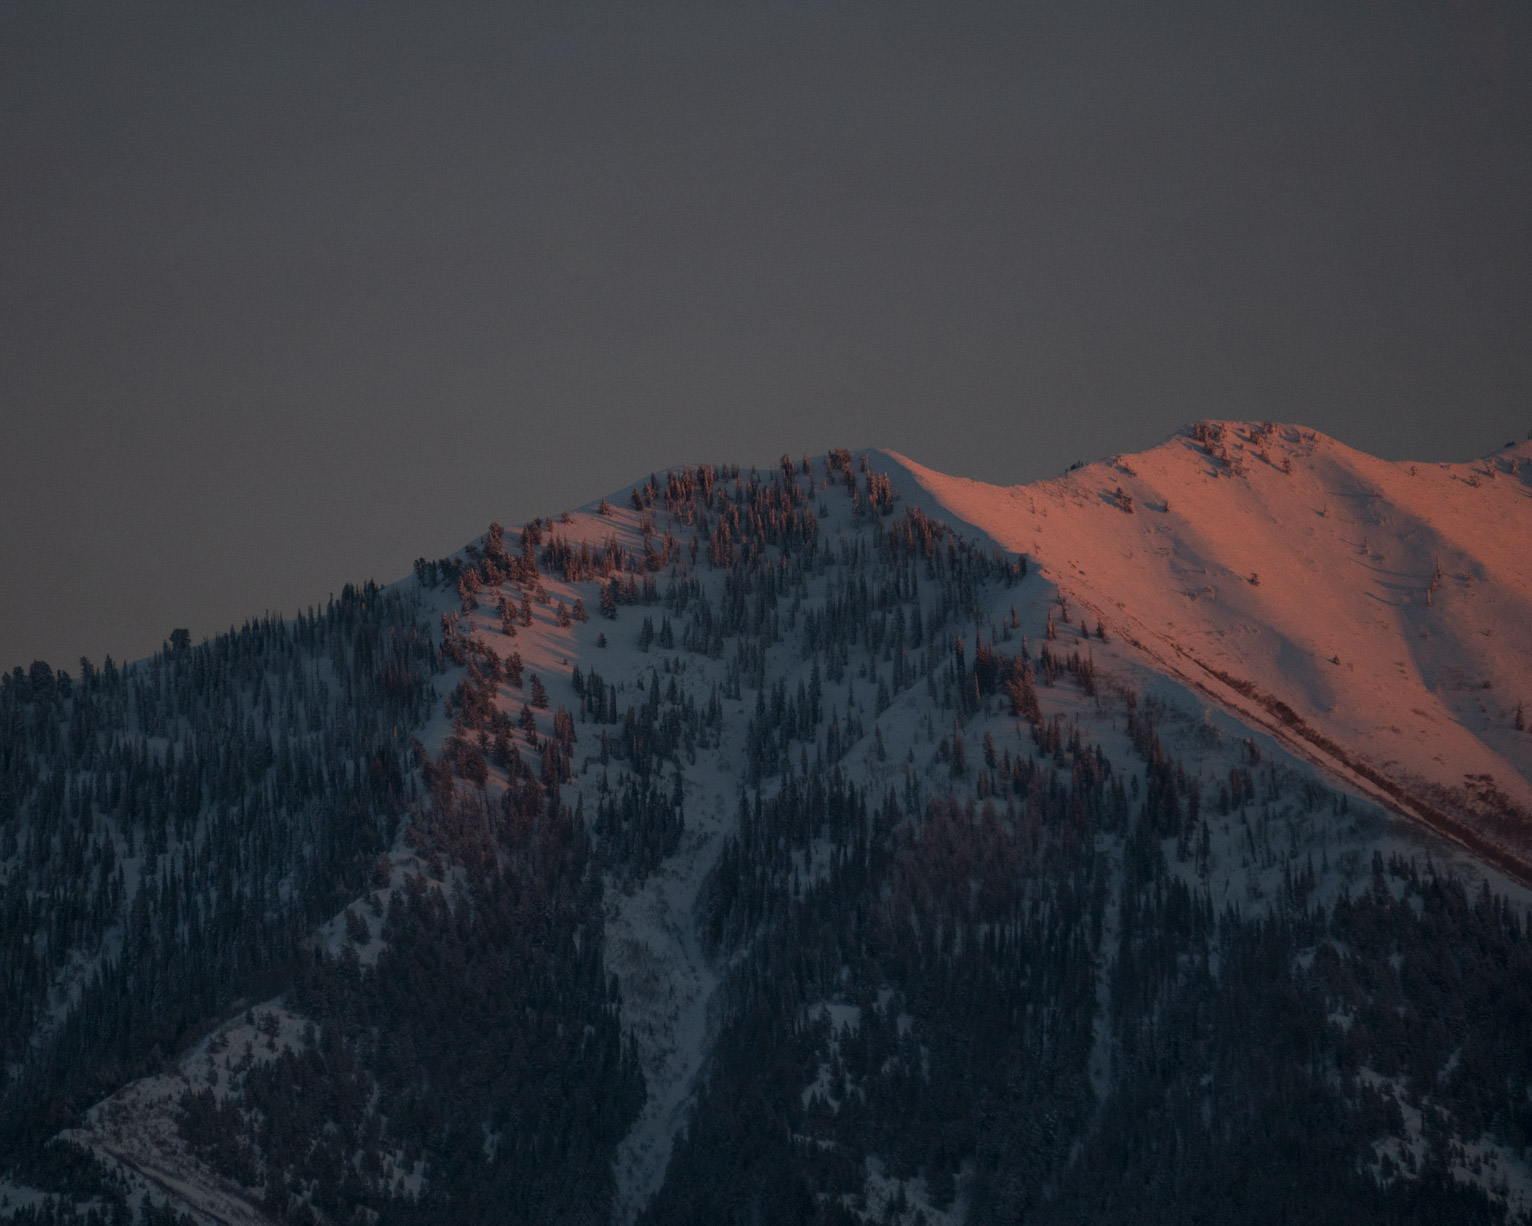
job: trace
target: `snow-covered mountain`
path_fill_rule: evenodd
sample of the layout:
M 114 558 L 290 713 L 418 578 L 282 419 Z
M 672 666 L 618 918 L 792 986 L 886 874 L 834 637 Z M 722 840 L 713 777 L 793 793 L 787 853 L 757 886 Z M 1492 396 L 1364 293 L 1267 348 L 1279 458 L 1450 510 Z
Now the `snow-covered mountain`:
M 1515 859 L 1525 880 L 1532 868 L 1532 803 L 1532 688 L 1532 443 L 1513 444 L 1482 460 L 1453 464 L 1394 463 L 1360 453 L 1314 431 L 1288 425 L 1210 422 L 1188 428 L 1149 452 L 1088 464 L 1054 480 L 1007 488 L 941 475 L 894 454 L 886 458 L 905 488 L 918 488 L 946 518 L 979 528 L 1006 550 L 1028 553 L 1069 599 L 1129 637 L 1145 659 L 1380 802 L 1426 821 L 1488 854 Z
M 1532 679 L 1529 449 L 1459 466 L 1385 464 L 1299 428 L 1204 422 L 1150 452 L 1010 489 L 944 476 L 889 452 L 834 452 L 761 471 L 690 465 L 472 545 L 292 628 L 269 624 L 79 682 L 35 670 L 0 689 L 0 884 L 27 953 L 1 967 L 26 992 L 27 1026 L 13 1026 L 6 1111 L 48 1110 L 66 1143 L 6 1120 L 16 1167 L 0 1207 L 69 1221 L 70 1203 L 218 1221 L 851 1221 L 1174 1220 L 1187 1213 L 1261 1220 L 1272 1210 L 1384 1222 L 1424 1213 L 1525 1219 L 1532 1201 L 1532 1061 L 1519 1037 L 1532 1017 L 1532 953 L 1526 926 L 1532 736 L 1514 725 Z M 69 923 L 32 930 L 79 863 L 94 865 Z M 115 991 L 135 1003 L 99 1037 L 83 1019 Z

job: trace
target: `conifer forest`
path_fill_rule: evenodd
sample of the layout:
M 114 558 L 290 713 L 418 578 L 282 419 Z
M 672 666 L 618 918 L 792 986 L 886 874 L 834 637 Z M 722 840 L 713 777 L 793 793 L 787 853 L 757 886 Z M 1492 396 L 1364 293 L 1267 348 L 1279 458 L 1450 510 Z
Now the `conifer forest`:
M 198 643 L 178 630 L 147 660 L 15 667 L 0 682 L 0 1221 L 40 1223 L 547 1224 L 886 1223 L 1523 1222 L 1532 1217 L 1532 947 L 1525 888 L 1351 791 L 1126 657 L 1111 619 L 1078 608 L 1033 565 L 943 518 L 863 455 L 836 451 L 763 470 L 680 466 L 584 509 L 501 528 L 389 587 L 351 586 L 324 608 L 254 621 Z

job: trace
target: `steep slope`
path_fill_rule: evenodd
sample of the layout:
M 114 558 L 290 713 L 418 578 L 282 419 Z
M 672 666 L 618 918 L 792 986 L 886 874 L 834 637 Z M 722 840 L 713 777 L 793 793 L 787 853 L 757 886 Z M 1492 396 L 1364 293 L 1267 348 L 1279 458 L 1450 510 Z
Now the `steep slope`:
M 1532 599 L 1532 444 L 1522 443 L 1475 463 L 1428 465 L 1384 462 L 1300 427 L 1203 422 L 1144 454 L 1093 463 L 1053 480 L 1009 489 L 948 477 L 891 454 L 884 460 L 946 515 L 974 525 L 1007 549 L 1027 552 L 1068 598 L 1134 641 L 1145 657 L 1350 783 L 1527 874 L 1532 846 L 1532 737 L 1514 725 L 1532 723 Z

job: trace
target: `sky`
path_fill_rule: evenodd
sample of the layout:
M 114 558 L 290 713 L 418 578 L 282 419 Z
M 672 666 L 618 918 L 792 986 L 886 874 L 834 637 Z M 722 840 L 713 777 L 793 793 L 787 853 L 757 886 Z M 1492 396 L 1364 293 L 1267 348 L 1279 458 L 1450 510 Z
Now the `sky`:
M 198 639 L 255 616 L 321 603 L 348 582 L 391 581 L 485 531 L 587 503 L 673 464 L 773 461 L 836 447 L 887 446 L 941 471 L 1009 485 L 1057 474 L 1072 462 L 1151 447 L 1186 422 L 1210 417 L 1298 422 L 1390 459 L 1468 459 L 1529 433 L 1532 401 L 1532 5 L 1491 0 L 1369 3 L 935 3 L 133 4 L 0 5 L 0 665 L 143 657 L 182 625 Z

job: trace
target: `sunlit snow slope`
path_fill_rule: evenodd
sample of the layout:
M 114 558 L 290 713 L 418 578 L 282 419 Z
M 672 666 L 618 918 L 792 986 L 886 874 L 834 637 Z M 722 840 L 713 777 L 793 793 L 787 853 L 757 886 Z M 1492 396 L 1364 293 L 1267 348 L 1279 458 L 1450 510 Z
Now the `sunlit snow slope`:
M 1060 590 L 1155 663 L 1390 806 L 1433 825 L 1528 878 L 1532 851 L 1532 734 L 1515 728 L 1519 703 L 1532 728 L 1532 444 L 1522 443 L 1468 464 L 1417 464 L 1380 461 L 1308 429 L 1204 422 L 1184 430 L 1150 452 L 1090 464 L 1055 479 L 1009 489 L 942 475 L 889 452 L 882 460 L 910 496 L 917 485 L 947 519 L 964 519 L 1007 549 L 1028 553 Z

